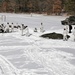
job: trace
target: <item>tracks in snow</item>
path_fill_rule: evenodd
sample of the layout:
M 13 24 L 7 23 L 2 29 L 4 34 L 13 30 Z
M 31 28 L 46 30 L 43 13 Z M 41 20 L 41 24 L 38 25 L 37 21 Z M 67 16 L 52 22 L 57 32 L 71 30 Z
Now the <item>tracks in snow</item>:
M 68 62 L 68 61 L 63 58 L 65 56 L 61 54 L 62 53 L 53 48 L 48 49 L 50 50 L 46 49 L 47 50 L 40 48 L 40 43 L 38 41 L 40 40 L 35 41 L 37 40 L 31 40 L 30 38 L 24 39 L 26 40 L 23 39 L 25 38 L 20 38 L 19 36 L 19 40 L 20 39 L 25 40 L 24 41 L 27 40 L 26 42 L 27 42 L 31 45 L 25 46 L 0 46 L 0 51 L 3 51 L 3 49 L 10 50 L 11 48 L 16 49 L 20 49 L 18 48 L 24 49 L 25 55 L 31 59 L 31 60 L 39 65 L 42 65 L 46 71 L 48 71 L 50 75 L 74 75 L 75 73 L 75 67 Z M 15 38 L 18 38 L 17 35 Z M 32 43 L 32 44 L 29 43 L 33 42 Z M 45 51 L 48 50 L 48 52 Z
M 38 50 L 38 48 L 37 49 L 35 48 L 34 50 L 33 49 L 30 50 L 30 49 L 25 51 L 25 53 L 28 57 L 31 58 L 33 62 L 36 62 L 38 64 L 42 65 L 44 67 L 44 69 L 46 69 L 50 73 L 50 75 L 74 75 L 74 70 L 75 70 L 75 67 L 73 67 L 73 65 L 71 65 L 70 63 L 68 63 L 68 61 L 64 60 L 62 57 L 64 56 L 60 55 L 59 52 L 53 51 L 52 49 L 50 49 L 50 52 L 43 52 L 43 50 Z M 42 51 L 42 52 L 41 52 Z M 59 55 L 58 54 L 59 54 Z

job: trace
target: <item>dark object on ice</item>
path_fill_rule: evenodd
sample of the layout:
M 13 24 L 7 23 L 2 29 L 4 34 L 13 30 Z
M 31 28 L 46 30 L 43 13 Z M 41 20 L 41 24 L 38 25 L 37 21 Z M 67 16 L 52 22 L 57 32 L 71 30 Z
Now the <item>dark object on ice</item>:
M 6 23 L 9 25 L 9 22 Z
M 75 25 L 75 16 L 69 16 L 71 17 L 64 19 L 66 20 L 61 21 L 61 24 L 64 25 L 69 25 L 69 33 L 71 33 L 72 27 L 72 25 Z
M 22 29 L 25 29 L 29 26 L 25 26 L 23 23 L 22 25 Z
M 4 33 L 4 25 L 2 23 L 0 26 L 0 33 Z
M 61 24 L 64 25 L 75 25 L 75 16 L 69 16 L 71 17 L 64 19 L 66 20 L 61 21 Z
M 37 32 L 37 28 L 36 29 L 35 27 L 34 32 Z
M 63 39 L 63 35 L 58 33 L 52 32 L 54 33 L 50 33 L 41 35 L 41 37 L 45 38 L 54 39 Z M 67 34 L 67 38 L 70 38 L 69 34 L 68 36 Z
M 24 26 L 23 29 L 25 29 L 29 26 Z
M 72 25 L 69 25 L 69 33 L 71 33 L 72 27 Z
M 2 29 L 0 29 L 0 33 L 4 33 L 4 30 Z
M 40 24 L 43 25 L 43 23 Z

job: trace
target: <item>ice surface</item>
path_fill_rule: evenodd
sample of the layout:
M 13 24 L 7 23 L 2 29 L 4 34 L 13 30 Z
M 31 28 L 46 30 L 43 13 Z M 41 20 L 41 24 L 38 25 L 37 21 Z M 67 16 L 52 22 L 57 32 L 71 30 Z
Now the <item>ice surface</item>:
M 20 26 L 23 23 L 29 27 L 29 31 L 31 35 L 30 37 L 25 36 L 21 36 L 21 30 L 17 30 L 16 32 L 8 33 L 0 33 L 0 75 L 75 75 L 75 60 L 74 62 L 75 56 L 75 42 L 73 40 L 72 34 L 70 34 L 71 36 L 71 38 L 67 41 L 60 40 L 46 39 L 39 37 L 41 35 L 45 33 L 55 32 L 63 34 L 63 27 L 60 22 L 62 20 L 66 18 L 63 16 L 47 16 L 35 14 L 34 15 L 33 13 L 31 18 L 30 14 L 22 14 L 0 13 L 0 15 L 6 15 L 6 22 L 4 22 L 2 23 L 10 22 L 11 25 L 12 21 L 15 25 L 17 22 Z M 39 29 L 42 21 L 45 31 L 44 33 L 41 33 Z M 37 27 L 38 31 L 37 33 L 33 32 L 33 31 L 35 27 Z M 2 21 L 0 22 L 1 24 L 2 22 Z

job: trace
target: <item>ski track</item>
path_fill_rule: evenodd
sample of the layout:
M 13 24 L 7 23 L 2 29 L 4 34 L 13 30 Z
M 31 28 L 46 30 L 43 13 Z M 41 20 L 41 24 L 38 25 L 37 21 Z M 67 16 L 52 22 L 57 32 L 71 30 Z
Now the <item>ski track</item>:
M 3 75 L 75 75 L 75 66 L 71 64 L 70 63 L 68 60 L 75 59 L 75 56 L 74 58 L 73 54 L 62 51 L 61 51 L 55 48 L 71 48 L 75 49 L 75 44 L 74 42 L 70 42 L 70 39 L 69 41 L 55 40 L 50 39 L 52 40 L 44 39 L 39 37 L 39 34 L 41 35 L 41 33 L 37 34 L 36 36 L 36 33 L 31 35 L 30 37 L 22 36 L 21 35 L 21 34 L 14 32 L 16 33 L 8 34 L 10 33 L 4 34 L 0 34 L 0 55 L 1 53 L 0 58 L 0 68 L 2 72 L 0 75 L 2 74 Z M 13 66 L 9 61 L 13 61 L 14 62 L 15 61 L 15 63 L 13 64 L 18 64 L 20 60 L 18 61 L 16 61 L 14 60 L 22 59 L 23 57 L 27 59 L 22 62 L 23 64 L 19 65 L 23 68 L 21 69 L 19 69 Z M 35 68 L 35 69 L 33 68 L 29 69 L 24 67 L 24 68 L 22 67 L 26 65 L 24 64 L 27 64 L 31 63 L 31 62 L 36 64 L 42 67 Z M 25 19 L 25 18 L 27 19 L 31 20 L 32 18 L 29 16 L 27 16 L 24 18 L 23 16 L 19 16 L 21 19 Z M 34 15 L 33 20 L 37 21 L 33 23 L 35 23 L 40 22 L 35 20 L 38 20 L 39 18 L 37 15 L 37 19 Z M 15 18 L 12 16 L 7 15 L 8 18 L 13 18 L 11 17 Z M 56 22 L 56 19 L 53 20 Z M 54 22 L 50 22 L 48 23 L 52 23 Z M 52 28 L 57 28 L 55 27 L 54 27 Z M 19 51 L 21 53 L 19 54 Z M 20 68 L 21 67 L 17 66 L 18 67 Z M 15 55 L 14 52 L 16 53 Z M 3 54 L 6 53 L 5 55 Z M 16 16 L 18 17 L 18 15 Z M 7 43 L 8 41 L 8 45 Z M 15 52 L 18 52 L 18 53 L 17 53 Z
M 14 38 L 15 36 L 15 38 L 23 40 L 29 43 L 29 46 L 23 47 L 25 46 L 18 46 L 20 47 L 16 46 L 0 46 L 0 50 L 1 48 L 0 52 L 1 50 L 5 49 L 9 51 L 13 48 L 14 49 L 19 49 L 19 48 L 24 50 L 25 55 L 29 58 L 34 62 L 38 64 L 43 66 L 46 71 L 48 71 L 49 74 L 54 75 L 74 75 L 74 73 L 75 67 L 69 63 L 68 62 L 67 60 L 64 60 L 64 58 L 62 54 L 61 53 L 60 55 L 61 51 L 60 52 L 54 48 L 50 48 L 49 51 L 51 52 L 45 52 L 41 49 L 43 48 L 38 46 L 40 46 L 39 38 L 38 40 L 33 40 L 33 41 L 29 38 L 26 37 L 28 39 L 24 40 L 25 37 L 22 38 L 18 37 L 13 35 Z M 31 41 L 33 44 L 30 45 Z M 63 58 L 62 59 L 60 58 L 59 57 L 59 56 Z M 29 39 L 28 40 L 28 41 L 25 40 Z M 62 53 L 64 54 L 63 51 Z M 68 55 L 67 53 L 66 55 Z M 56 60 L 55 58 L 56 56 Z

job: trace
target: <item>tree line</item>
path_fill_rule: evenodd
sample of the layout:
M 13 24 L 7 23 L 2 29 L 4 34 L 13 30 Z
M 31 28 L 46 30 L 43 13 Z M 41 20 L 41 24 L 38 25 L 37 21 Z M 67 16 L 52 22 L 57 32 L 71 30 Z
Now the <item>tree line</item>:
M 44 13 L 51 14 L 56 13 L 54 14 L 59 14 L 63 12 L 65 12 L 71 14 L 75 14 L 75 0 L 1 0 L 3 1 L 0 0 L 1 13 L 2 12 L 15 12 L 15 13 L 19 12 L 30 13 L 32 12 L 37 13 Z

